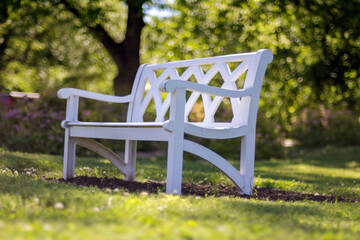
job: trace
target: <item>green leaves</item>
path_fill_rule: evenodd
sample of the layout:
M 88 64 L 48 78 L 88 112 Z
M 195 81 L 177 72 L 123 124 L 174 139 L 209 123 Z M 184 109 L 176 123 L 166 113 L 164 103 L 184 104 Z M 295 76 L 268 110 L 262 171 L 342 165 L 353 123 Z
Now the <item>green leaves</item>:
M 110 62 L 110 58 L 99 42 L 83 28 L 77 19 L 61 5 L 55 7 L 48 2 L 44 1 L 28 1 L 21 1 L 21 8 L 16 8 L 10 4 L 6 6 L 9 14 L 5 27 L 3 23 L 0 33 L 0 39 L 3 38 L 6 44 L 0 45 L 4 47 L 3 51 L 0 50 L 0 87 L 4 92 L 16 90 L 17 91 L 36 92 L 51 88 L 58 88 L 61 86 L 66 86 L 81 87 L 95 90 L 102 89 L 102 92 L 111 92 L 111 79 L 116 72 L 114 65 Z
M 342 1 L 266 1 L 262 0 L 244 1 L 223 0 L 219 1 L 176 1 L 173 5 L 177 12 L 172 18 L 150 21 L 151 28 L 146 29 L 143 40 L 143 62 L 160 62 L 249 51 L 255 51 L 261 48 L 269 48 L 274 53 L 274 60 L 271 64 L 264 81 L 259 112 L 265 112 L 269 120 L 281 123 L 284 129 L 291 130 L 291 119 L 297 116 L 302 109 L 312 107 L 316 104 L 320 103 L 328 108 L 340 106 L 359 112 L 360 90 L 359 70 L 360 54 L 358 50 L 360 46 L 360 29 L 354 25 L 360 21 L 360 5 L 357 0 L 348 2 Z
M 274 54 L 274 60 L 271 64 L 264 81 L 259 110 L 265 114 L 267 121 L 280 123 L 287 133 L 293 130 L 291 121 L 295 120 L 303 110 L 321 105 L 328 109 L 341 108 L 351 108 L 356 116 L 360 111 L 360 74 L 359 70 L 360 56 L 360 5 L 358 0 L 341 1 L 299 0 L 270 1 L 260 0 L 229 0 L 211 1 L 185 0 L 171 1 L 155 0 L 151 1 L 139 0 L 130 1 L 110 0 L 103 1 L 95 0 L 88 1 L 62 0 L 41 1 L 21 0 L 3 0 L 0 4 L 0 88 L 2 92 L 14 91 L 39 91 L 69 86 L 108 93 L 112 93 L 112 82 L 118 70 L 111 57 L 98 39 L 91 34 L 86 27 L 102 26 L 116 44 L 124 41 L 126 29 L 126 3 L 142 5 L 145 14 L 152 8 L 167 9 L 174 14 L 170 17 L 161 17 L 151 16 L 142 32 L 141 55 L 141 63 L 153 63 L 258 50 L 262 48 L 269 48 Z M 69 3 L 81 16 L 79 21 L 63 3 Z

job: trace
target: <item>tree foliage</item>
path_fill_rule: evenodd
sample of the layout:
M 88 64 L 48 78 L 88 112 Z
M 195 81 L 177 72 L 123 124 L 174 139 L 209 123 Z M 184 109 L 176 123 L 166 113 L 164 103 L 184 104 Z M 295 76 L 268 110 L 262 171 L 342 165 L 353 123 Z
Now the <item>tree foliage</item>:
M 88 1 L 60 0 L 42 1 L 22 0 L 5 0 L 0 3 L 0 90 L 40 91 L 47 87 L 68 86 L 79 87 L 102 92 L 111 92 L 111 80 L 115 79 L 114 83 L 116 92 L 122 94 L 129 91 L 135 71 L 129 71 L 129 66 L 136 70 L 139 61 L 156 63 L 171 60 L 227 54 L 238 52 L 254 51 L 260 48 L 268 48 L 273 51 L 275 58 L 267 73 L 260 102 L 260 109 L 267 117 L 281 121 L 285 127 L 289 128 L 293 119 L 305 108 L 320 102 L 327 109 L 339 107 L 352 109 L 359 114 L 360 90 L 360 27 L 360 0 L 340 1 L 306 0 L 222 0 L 218 1 L 206 0 L 180 0 L 167 2 L 159 0 L 126 0 Z M 143 18 L 148 10 L 154 7 L 162 8 L 169 7 L 174 15 L 168 18 L 150 17 L 145 28 Z M 134 30 L 137 41 L 126 38 Z M 131 6 L 136 9 L 135 13 L 129 13 Z M 137 20 L 129 23 L 131 16 Z M 142 30 L 141 47 L 139 37 Z M 132 73 L 125 77 L 124 72 Z
M 88 30 L 93 33 L 106 49 L 112 58 L 117 67 L 117 74 L 113 81 L 114 91 L 117 95 L 129 94 L 138 68 L 140 64 L 139 59 L 139 53 L 141 33 L 142 29 L 145 25 L 143 18 L 143 5 L 149 0 L 139 0 L 111 1 L 103 2 L 98 0 L 84 1 L 60 0 L 58 2 L 65 6 L 66 9 L 73 13 Z M 111 35 L 112 29 L 107 30 L 106 24 L 112 25 L 107 13 L 114 11 L 114 6 L 125 2 L 127 11 L 127 16 L 125 31 L 121 40 Z
M 166 4 L 160 0 L 109 0 L 105 1 L 93 0 L 86 1 L 62 0 L 43 0 L 39 1 L 29 0 L 21 0 L 11 1 L 7 0 L 1 3 L 1 8 L 3 19 L 0 19 L 3 23 L 15 21 L 22 24 L 28 20 L 30 28 L 37 24 L 39 19 L 46 24 L 48 23 L 47 17 L 55 24 L 72 30 L 64 33 L 56 29 L 57 31 L 62 33 L 61 37 L 66 37 L 68 42 L 73 46 L 74 37 L 79 35 L 76 28 L 81 28 L 84 35 L 93 34 L 87 37 L 98 41 L 97 45 L 101 44 L 107 52 L 106 61 L 110 58 L 116 67 L 115 75 L 113 78 L 113 89 L 116 95 L 129 94 L 136 72 L 140 63 L 139 58 L 140 38 L 142 30 L 145 25 L 144 18 L 144 13 L 150 8 L 155 6 L 160 9 L 165 8 Z M 2 28 L 6 33 L 2 35 L 3 39 L 8 39 L 5 37 L 13 37 L 13 32 L 8 31 L 6 24 L 3 24 Z M 4 40 L 0 47 L 0 56 L 4 56 L 6 47 L 8 49 L 7 41 Z M 62 21 L 61 15 L 65 15 L 70 22 L 66 23 Z M 21 18 L 12 17 L 21 15 L 29 19 L 25 20 Z M 50 32 L 44 32 L 44 35 L 57 35 Z M 67 47 L 66 51 L 73 52 L 73 49 Z M 70 26 L 71 22 L 76 22 L 75 26 Z M 30 37 L 25 32 L 24 37 Z M 80 52 L 78 48 L 76 52 Z
M 275 58 L 267 74 L 263 89 L 263 95 L 260 102 L 260 111 L 266 112 L 267 116 L 281 120 L 289 129 L 291 120 L 304 108 L 317 103 L 322 103 L 327 108 L 342 107 L 351 108 L 359 112 L 360 92 L 360 71 L 359 67 L 360 55 L 360 31 L 358 27 L 360 19 L 360 1 L 356 0 L 349 1 L 297 0 L 279 1 L 253 0 L 249 1 L 237 0 L 206 1 L 190 0 L 179 0 L 174 3 L 174 7 L 177 11 L 172 18 L 164 19 L 154 19 L 150 24 L 153 29 L 148 29 L 144 42 L 145 61 L 164 61 L 233 53 L 237 52 L 254 51 L 261 48 L 268 48 L 273 51 Z
M 62 86 L 71 86 L 106 92 L 110 92 L 108 79 L 113 77 L 116 72 L 116 68 L 107 52 L 95 38 L 91 36 L 78 20 L 62 6 L 54 7 L 49 1 L 43 1 L 18 0 L 20 1 L 4 1 L 0 4 L 2 13 L 0 21 L 0 91 L 31 91 L 39 92 L 49 88 L 58 88 Z

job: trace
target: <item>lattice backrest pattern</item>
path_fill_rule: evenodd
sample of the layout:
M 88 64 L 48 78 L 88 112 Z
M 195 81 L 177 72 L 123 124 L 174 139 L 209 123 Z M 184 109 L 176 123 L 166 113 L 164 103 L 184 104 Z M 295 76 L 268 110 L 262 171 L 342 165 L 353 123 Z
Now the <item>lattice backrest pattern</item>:
M 143 121 L 144 114 L 149 106 L 154 107 L 156 112 L 155 122 L 163 122 L 169 109 L 170 103 L 170 94 L 161 93 L 159 89 L 159 85 L 162 81 L 174 79 L 188 81 L 195 81 L 200 84 L 213 85 L 214 76 L 218 81 L 217 86 L 224 89 L 239 90 L 239 84 L 236 83 L 240 79 L 245 79 L 245 83 L 240 86 L 247 89 L 252 87 L 254 80 L 249 78 L 245 73 L 250 71 L 256 53 L 248 53 L 246 54 L 238 54 L 207 58 L 181 61 L 150 65 L 144 66 L 137 83 L 136 95 L 130 121 L 134 122 Z M 207 94 L 192 92 L 187 99 L 185 110 L 185 120 L 187 121 L 189 115 L 195 104 L 201 96 L 202 100 L 204 113 L 203 123 L 213 123 L 215 114 L 224 98 L 219 96 L 213 97 Z M 241 112 L 244 107 L 244 103 L 249 104 L 249 101 L 242 101 L 245 99 L 234 98 L 230 98 L 230 101 L 233 114 L 232 122 L 239 122 L 243 117 Z M 231 69 L 228 64 L 231 64 Z

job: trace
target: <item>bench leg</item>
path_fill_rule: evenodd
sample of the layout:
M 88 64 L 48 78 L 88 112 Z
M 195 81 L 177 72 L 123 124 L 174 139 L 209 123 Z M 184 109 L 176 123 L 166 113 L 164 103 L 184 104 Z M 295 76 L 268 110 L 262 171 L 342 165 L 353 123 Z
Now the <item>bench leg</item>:
M 186 94 L 185 88 L 180 88 L 175 91 L 171 92 L 171 100 L 169 121 L 174 123 L 174 131 L 172 132 L 168 142 L 167 173 L 166 194 L 174 194 L 181 195 L 183 162 L 184 142 L 184 132 L 185 98 Z
M 69 136 L 69 131 L 71 131 L 67 128 L 68 129 L 65 129 L 64 151 L 64 155 L 63 172 L 63 178 L 65 179 L 74 178 L 75 166 L 76 147 L 76 143 L 72 141 L 70 137 Z
M 242 189 L 245 194 L 251 194 L 253 189 L 254 168 L 255 154 L 255 136 L 256 135 L 252 134 L 251 135 L 247 135 L 242 138 L 241 143 L 240 167 L 240 172 L 245 178 L 244 186 L 242 186 Z
M 183 160 L 183 135 L 177 138 L 175 137 L 177 136 L 172 137 L 168 144 L 167 165 L 167 174 L 166 193 L 169 194 L 174 194 L 181 195 L 182 180 Z
M 124 180 L 128 181 L 132 181 L 131 182 L 135 180 L 136 160 L 136 155 L 137 141 L 127 140 L 126 139 L 125 146 L 125 162 L 127 166 L 127 174 L 124 178 Z

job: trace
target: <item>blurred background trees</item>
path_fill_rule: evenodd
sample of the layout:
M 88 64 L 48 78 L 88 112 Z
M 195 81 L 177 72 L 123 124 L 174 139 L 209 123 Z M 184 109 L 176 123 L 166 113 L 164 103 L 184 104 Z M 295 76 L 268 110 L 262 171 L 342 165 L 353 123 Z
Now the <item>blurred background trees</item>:
M 144 42 L 144 53 L 155 52 L 150 57 L 159 56 L 160 61 L 226 54 L 237 52 L 252 51 L 261 48 L 268 48 L 273 51 L 275 58 L 267 75 L 263 92 L 263 102 L 269 109 L 269 103 L 275 104 L 274 109 L 278 113 L 281 108 L 283 117 L 301 109 L 301 106 L 310 105 L 316 102 L 322 103 L 327 107 L 332 107 L 343 104 L 352 109 L 359 107 L 360 97 L 360 75 L 359 71 L 360 55 L 360 28 L 356 27 L 360 20 L 360 1 L 322 1 L 318 0 L 308 1 L 235 1 L 231 0 L 217 1 L 190 1 L 180 0 L 176 2 L 177 11 L 174 17 L 165 19 L 155 19 L 148 37 Z
M 112 77 L 111 73 L 115 68 L 107 52 L 97 40 L 91 36 L 77 19 L 61 5 L 54 6 L 50 1 L 21 1 L 5 0 L 0 3 L 2 13 L 0 36 L 1 49 L 0 54 L 1 63 L 0 68 L 0 88 L 2 92 L 11 91 L 40 92 L 47 90 L 52 90 L 67 85 L 101 91 L 104 87 L 109 92 L 108 79 Z
M 137 70 L 140 64 L 139 55 L 141 35 L 141 31 L 145 25 L 143 10 L 143 6 L 148 0 L 109 1 L 107 3 L 96 0 L 90 3 L 83 1 L 59 0 L 65 7 L 69 11 L 73 13 L 80 21 L 96 38 L 103 46 L 111 56 L 113 61 L 116 65 L 118 70 L 116 76 L 113 81 L 113 90 L 116 95 L 125 95 L 130 93 Z M 127 21 L 111 23 L 110 13 L 117 14 L 122 14 L 123 20 L 127 14 Z M 122 29 L 119 31 L 115 25 L 121 25 Z M 113 7 L 120 4 L 123 9 Z
M 104 93 L 128 94 L 138 63 L 153 63 L 257 50 L 261 48 L 271 48 L 275 57 L 266 75 L 261 96 L 259 112 L 259 139 L 269 138 L 266 142 L 278 143 L 278 138 L 291 137 L 305 143 L 319 143 L 322 138 L 325 143 L 360 144 L 360 136 L 356 132 L 359 128 L 360 96 L 360 1 L 322 0 L 218 0 L 176 0 L 172 1 L 156 0 L 149 1 L 143 0 L 83 0 L 79 1 L 67 0 L 3 0 L 0 5 L 0 92 L 22 91 L 54 93 L 59 87 L 77 87 Z

